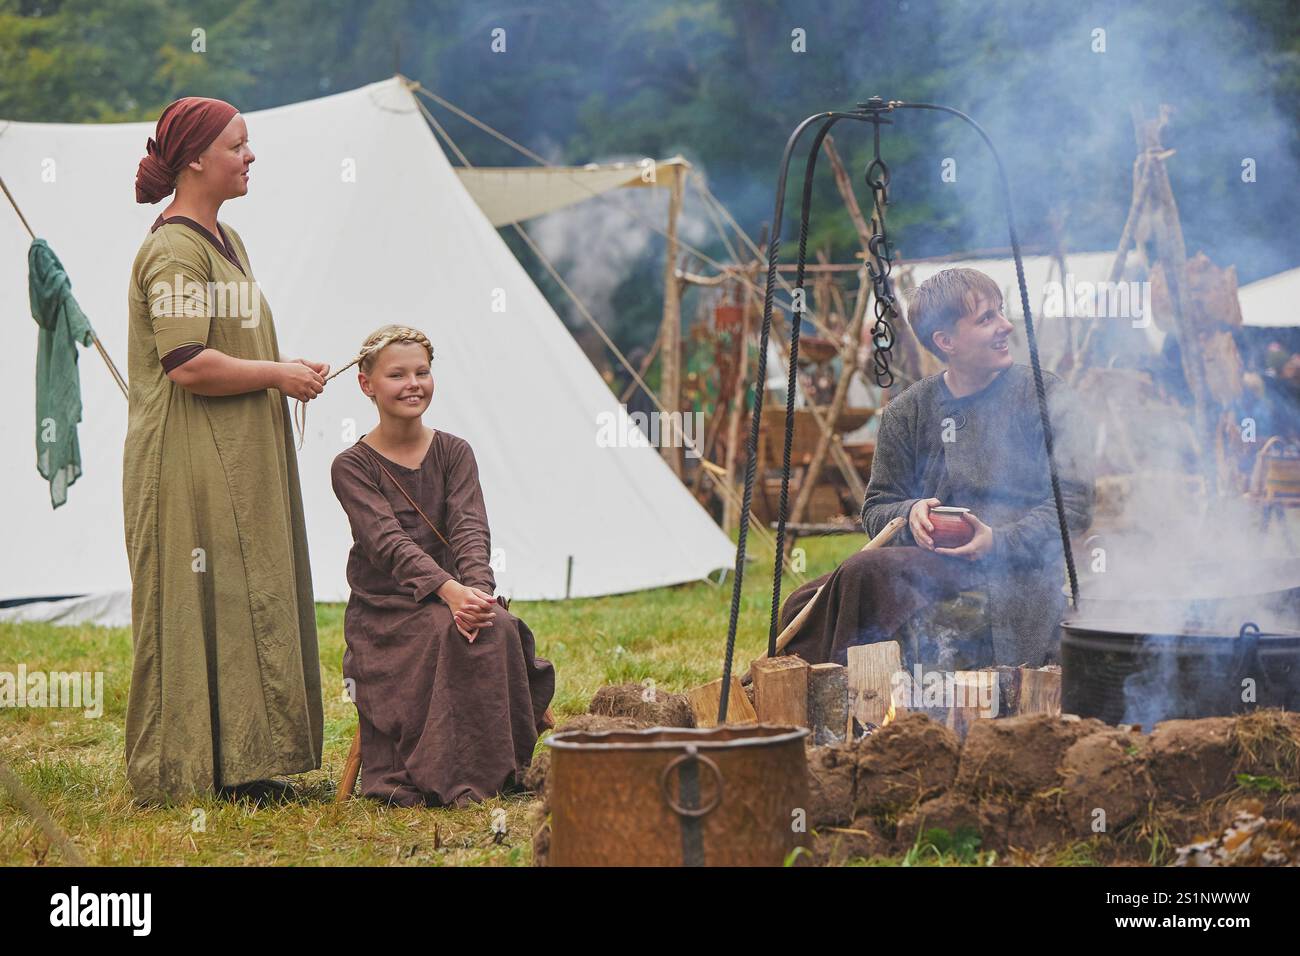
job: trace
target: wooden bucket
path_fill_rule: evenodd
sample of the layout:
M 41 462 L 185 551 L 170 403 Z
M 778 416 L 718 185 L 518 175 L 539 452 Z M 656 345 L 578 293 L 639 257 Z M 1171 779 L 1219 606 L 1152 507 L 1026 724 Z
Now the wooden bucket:
M 702 729 L 658 728 L 637 731 L 569 732 L 554 735 L 545 742 L 553 749 L 547 787 L 551 816 L 550 866 L 780 866 L 806 838 L 808 794 L 805 748 L 806 728 L 751 724 Z

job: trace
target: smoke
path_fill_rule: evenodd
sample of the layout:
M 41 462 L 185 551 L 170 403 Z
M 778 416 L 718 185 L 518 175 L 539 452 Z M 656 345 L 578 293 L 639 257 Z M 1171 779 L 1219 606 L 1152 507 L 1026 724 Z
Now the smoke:
M 1285 512 L 1264 526 L 1261 505 L 1232 492 L 1206 497 L 1193 459 L 1190 411 L 1132 390 L 1117 396 L 1100 393 L 1098 442 L 1107 471 L 1098 481 L 1098 503 L 1091 535 L 1077 548 L 1082 603 L 1074 618 L 1079 624 L 1118 634 L 1132 634 L 1133 669 L 1122 682 L 1125 721 L 1149 729 L 1162 719 L 1236 711 L 1245 703 L 1280 706 L 1295 692 L 1294 684 L 1269 684 L 1257 669 L 1248 670 L 1236 637 L 1248 622 L 1267 632 L 1300 632 L 1300 561 L 1287 534 Z
M 659 188 L 616 189 L 543 216 L 526 226 L 535 241 L 596 319 L 609 332 L 621 324 L 615 306 L 616 294 L 635 272 L 653 258 L 656 274 L 660 276 L 666 242 L 668 189 Z M 695 247 L 707 240 L 711 226 L 698 202 L 686 201 L 678 220 L 678 239 Z M 573 303 L 566 298 L 556 305 L 574 327 L 582 321 Z M 642 157 L 619 156 L 598 160 L 602 163 L 638 162 Z M 655 311 L 662 306 L 662 282 L 655 285 Z M 696 194 L 688 190 L 688 200 Z
M 1046 221 L 1054 207 L 1067 212 L 1067 239 L 1072 249 L 1114 249 L 1127 210 L 1136 145 L 1130 108 L 1138 104 L 1150 120 L 1163 102 L 1175 108 L 1162 145 L 1177 150 L 1167 161 L 1190 255 L 1203 248 L 1219 265 L 1237 264 L 1243 283 L 1298 264 L 1300 204 L 1291 185 L 1297 180 L 1296 124 L 1269 95 L 1282 64 L 1262 56 L 1265 38 L 1244 11 L 1202 0 L 1185 3 L 1030 5 L 1009 11 L 1004 3 L 944 4 L 934 49 L 941 60 L 934 100 L 963 109 L 984 126 L 1001 151 L 1011 181 L 1016 214 L 1032 241 L 1047 241 Z M 985 146 L 964 122 L 932 120 L 938 156 L 926 156 L 915 172 L 933 184 L 942 157 L 956 161 L 956 180 L 931 191 L 945 208 L 958 211 L 957 249 L 1006 246 L 1006 224 L 995 171 Z M 1254 171 L 1254 182 L 1244 180 L 1247 162 Z

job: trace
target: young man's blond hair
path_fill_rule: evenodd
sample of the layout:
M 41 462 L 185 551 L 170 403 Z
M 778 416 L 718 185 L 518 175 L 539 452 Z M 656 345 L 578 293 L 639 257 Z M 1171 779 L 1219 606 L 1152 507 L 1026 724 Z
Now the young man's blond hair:
M 931 276 L 907 294 L 908 319 L 921 344 L 942 360 L 947 361 L 948 357 L 934 341 L 934 333 L 941 331 L 952 332 L 958 320 L 975 309 L 982 297 L 1000 309 L 1003 303 L 1001 290 L 989 276 L 977 270 L 969 268 L 950 268 Z

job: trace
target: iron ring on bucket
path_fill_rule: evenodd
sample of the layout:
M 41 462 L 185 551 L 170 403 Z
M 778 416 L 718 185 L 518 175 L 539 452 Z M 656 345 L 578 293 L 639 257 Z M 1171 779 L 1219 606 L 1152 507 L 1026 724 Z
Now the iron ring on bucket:
M 707 757 L 699 754 L 693 746 L 687 752 L 680 755 L 669 762 L 661 772 L 660 785 L 665 801 L 672 810 L 680 816 L 698 818 L 705 816 L 719 806 L 723 797 L 723 777 L 716 763 Z M 677 803 L 669 786 L 669 777 L 674 768 L 690 759 L 708 766 L 716 781 L 716 793 L 712 801 L 705 806 L 693 809 L 684 807 Z

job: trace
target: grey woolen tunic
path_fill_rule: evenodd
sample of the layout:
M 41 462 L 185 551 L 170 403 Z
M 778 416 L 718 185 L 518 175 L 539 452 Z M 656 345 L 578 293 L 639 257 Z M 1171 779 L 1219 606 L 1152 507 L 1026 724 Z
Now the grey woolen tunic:
M 1013 365 L 978 393 L 955 399 L 940 373 L 915 382 L 883 409 L 872 470 L 861 514 L 866 533 L 875 535 L 895 516 L 907 516 L 917 500 L 935 497 L 947 505 L 967 507 L 993 530 L 994 550 L 973 565 L 986 588 L 994 653 L 998 663 L 1039 665 L 1056 660 L 1056 629 L 1066 604 L 1062 588 L 1066 574 L 1032 372 L 1027 366 Z M 1093 501 L 1093 428 L 1085 409 L 1057 375 L 1043 372 L 1067 523 L 1075 539 L 1090 525 Z M 906 527 L 894 543 L 916 545 Z

